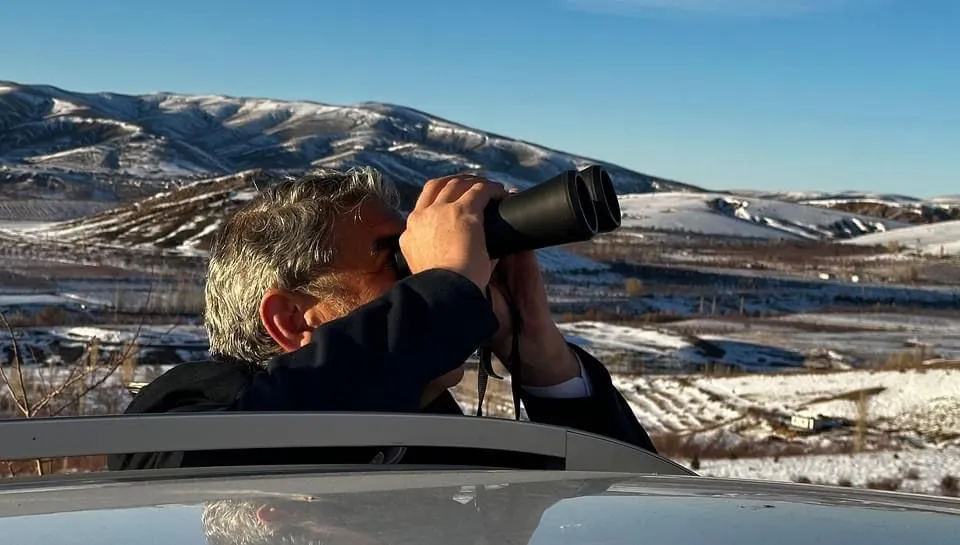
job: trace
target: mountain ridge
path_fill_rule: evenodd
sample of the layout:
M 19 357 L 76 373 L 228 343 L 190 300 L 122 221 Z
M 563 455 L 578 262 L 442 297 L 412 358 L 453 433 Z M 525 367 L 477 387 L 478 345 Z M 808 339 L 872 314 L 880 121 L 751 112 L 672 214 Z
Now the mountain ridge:
M 7 81 L 0 84 L 0 180 L 27 193 L 41 189 L 109 194 L 121 201 L 121 189 L 149 186 L 153 192 L 168 189 L 172 181 L 191 181 L 233 174 L 254 169 L 296 173 L 319 167 L 344 168 L 361 164 L 375 166 L 395 182 L 419 186 L 428 178 L 464 171 L 479 172 L 520 188 L 544 181 L 563 170 L 598 163 L 611 171 L 619 192 L 702 191 L 699 187 L 626 169 L 621 166 L 479 129 L 403 105 L 368 101 L 349 105 L 224 95 L 194 95 L 163 92 L 136 95 L 108 92 L 74 92 L 51 85 L 27 85 Z
M 407 106 L 370 100 L 342 106 L 313 100 L 285 100 L 217 94 L 77 92 L 50 85 L 28 85 L 0 80 L 0 220 L 9 222 L 45 220 L 57 223 L 34 231 L 31 236 L 89 243 L 166 249 L 192 254 L 203 253 L 222 216 L 245 202 L 253 179 L 267 183 L 318 168 L 376 167 L 399 188 L 409 203 L 426 179 L 458 172 L 477 172 L 521 189 L 543 181 L 565 170 L 598 163 L 609 170 L 625 209 L 625 222 L 635 229 L 744 238 L 838 240 L 905 227 L 960 219 L 960 203 L 949 198 L 925 200 L 903 195 L 850 191 L 823 192 L 739 190 L 711 190 L 630 170 L 620 166 L 475 128 Z

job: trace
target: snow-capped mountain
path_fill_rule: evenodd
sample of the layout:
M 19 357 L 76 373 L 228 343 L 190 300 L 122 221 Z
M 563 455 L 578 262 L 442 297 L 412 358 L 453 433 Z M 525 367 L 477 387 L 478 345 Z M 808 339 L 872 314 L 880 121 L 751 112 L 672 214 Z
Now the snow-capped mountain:
M 597 162 L 609 170 L 620 193 L 700 190 L 696 187 L 643 174 L 613 165 L 476 129 L 398 105 L 366 102 L 353 105 L 334 105 L 315 102 L 157 93 L 142 95 L 70 92 L 56 87 L 0 82 L 0 186 L 8 197 L 53 190 L 81 199 L 111 199 L 128 194 L 130 187 L 147 187 L 146 194 L 164 189 L 164 184 L 225 176 L 252 169 L 293 173 L 315 167 L 345 168 L 360 164 L 376 166 L 395 182 L 419 185 L 429 178 L 464 171 L 482 172 L 519 188 L 543 181 L 563 170 Z
M 56 87 L 0 82 L 0 202 L 0 219 L 7 221 L 60 221 L 31 231 L 34 236 L 83 243 L 101 243 L 203 252 L 220 221 L 252 194 L 252 190 L 280 177 L 313 168 L 346 168 L 357 165 L 374 165 L 395 182 L 411 203 L 421 184 L 429 178 L 462 171 L 481 172 L 522 189 L 545 180 L 563 170 L 598 162 L 610 171 L 621 198 L 626 229 L 737 237 L 783 239 L 846 239 L 903 228 L 911 224 L 941 222 L 960 218 L 958 199 L 923 200 L 905 196 L 846 192 L 826 193 L 735 191 L 713 192 L 487 132 L 394 104 L 367 103 L 345 106 L 314 102 L 158 93 L 139 95 L 70 92 Z

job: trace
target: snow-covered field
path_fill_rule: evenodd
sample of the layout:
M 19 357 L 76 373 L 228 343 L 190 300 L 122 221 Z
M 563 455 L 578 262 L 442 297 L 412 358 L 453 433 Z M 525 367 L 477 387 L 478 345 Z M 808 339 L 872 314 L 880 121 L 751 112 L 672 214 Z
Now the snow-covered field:
M 960 359 L 960 316 L 951 314 L 940 316 L 901 312 L 851 313 L 825 313 L 795 314 L 764 320 L 729 320 L 708 318 L 687 320 L 662 325 L 662 330 L 669 332 L 695 332 L 700 339 L 711 339 L 717 337 L 761 346 L 765 345 L 805 355 L 807 364 L 818 367 L 845 368 L 885 363 L 896 357 L 916 354 L 929 359 Z
M 922 450 L 960 448 L 960 366 L 930 368 L 913 368 L 902 371 L 851 371 L 820 373 L 762 374 L 731 376 L 680 375 L 642 376 L 613 373 L 613 384 L 623 393 L 634 413 L 654 437 L 683 441 L 686 452 L 699 451 L 704 459 L 722 457 L 728 453 L 741 455 L 849 452 L 854 445 L 861 419 L 859 395 L 866 395 L 862 442 L 867 450 L 887 449 Z M 53 386 L 79 371 L 71 367 L 25 367 L 26 380 Z M 491 380 L 487 412 L 510 417 L 512 405 L 507 381 Z M 116 387 L 121 379 L 144 380 L 172 367 L 168 365 L 141 365 L 124 378 L 119 372 L 106 385 Z M 471 371 L 455 392 L 465 410 L 472 413 L 476 399 L 475 376 Z M 817 419 L 817 433 L 807 433 L 806 418 Z M 93 369 L 90 376 L 106 371 Z
M 903 373 L 857 371 L 777 376 L 759 375 L 732 377 L 654 377 L 614 376 L 614 382 L 664 454 L 706 476 L 816 483 L 856 487 L 891 488 L 916 493 L 956 495 L 957 480 L 960 476 L 960 367 L 952 369 L 909 370 Z M 857 405 L 837 398 L 858 388 L 882 390 L 868 401 L 864 439 L 865 451 L 855 453 Z M 488 414 L 513 417 L 508 382 L 491 380 L 485 407 Z M 839 427 L 809 435 L 789 425 L 792 416 L 817 415 Z M 476 400 L 475 375 L 469 373 L 458 388 L 458 398 L 464 411 L 473 415 Z
M 778 458 L 770 457 L 730 460 L 711 459 L 702 461 L 698 473 L 705 476 L 713 477 L 792 482 L 810 482 L 818 484 L 889 489 L 912 493 L 957 496 L 960 477 L 960 448 L 873 452 L 859 454 L 795 456 Z
M 774 319 L 760 325 L 715 319 L 691 320 L 652 326 L 637 326 L 591 321 L 564 322 L 558 325 L 568 340 L 585 348 L 604 360 L 613 370 L 662 375 L 702 371 L 725 372 L 800 372 L 811 369 L 855 369 L 888 363 L 892 358 L 907 354 L 914 365 L 916 356 L 935 361 L 960 358 L 960 318 L 938 318 L 889 314 L 867 315 L 797 315 L 793 321 Z M 95 337 L 103 351 L 121 350 L 135 340 L 143 357 L 155 353 L 179 362 L 206 358 L 207 337 L 198 319 L 174 323 L 120 324 L 44 327 L 36 326 L 15 328 L 16 337 L 31 362 L 61 363 Z M 0 351 L 10 349 L 10 333 L 0 330 Z M 814 330 L 793 327 L 797 324 L 815 324 Z M 844 329 L 844 324 L 861 324 L 858 328 Z
M 750 375 L 730 377 L 675 376 L 643 377 L 618 376 L 614 381 L 652 433 L 696 434 L 706 441 L 716 440 L 728 442 L 735 436 L 738 440 L 763 441 L 775 433 L 780 433 L 793 415 L 857 421 L 859 392 L 867 392 L 868 441 L 931 446 L 960 443 L 960 365 L 952 368 L 910 369 L 903 371 L 860 371 Z M 810 438 L 786 434 L 782 437 L 812 447 L 826 448 L 825 441 L 850 439 L 849 428 L 841 427 L 836 434 L 821 434 Z
M 872 448 L 941 448 L 951 445 L 960 447 L 960 360 L 949 362 L 937 360 L 914 362 L 900 370 L 843 370 L 795 372 L 731 374 L 683 374 L 615 373 L 614 384 L 624 394 L 634 411 L 652 434 L 680 438 L 714 453 L 739 451 L 750 445 L 765 445 L 760 451 L 786 453 L 847 451 L 854 440 L 856 424 L 860 418 L 859 394 L 866 396 L 864 444 Z M 692 338 L 649 329 L 632 330 L 592 323 L 562 324 L 569 337 L 603 361 L 610 362 L 603 348 L 627 348 L 647 353 L 653 361 L 671 361 L 680 368 L 683 358 L 703 358 Z M 512 412 L 509 391 L 491 388 L 493 411 Z M 808 436 L 796 426 L 793 417 L 817 419 L 829 428 Z M 461 385 L 464 399 L 475 399 L 474 380 L 468 379 Z M 754 353 L 739 352 L 736 356 L 747 362 L 769 352 L 761 347 Z
M 896 245 L 908 252 L 934 256 L 954 256 L 960 254 L 960 220 L 950 221 L 926 225 L 918 225 L 880 233 L 874 233 L 846 241 L 844 243 L 863 245 Z
M 560 328 L 570 341 L 582 346 L 599 356 L 606 356 L 610 359 L 626 359 L 632 367 L 647 373 L 654 372 L 689 372 L 714 364 L 722 365 L 749 371 L 766 371 L 787 368 L 798 368 L 804 365 L 806 357 L 801 353 L 767 345 L 747 342 L 720 336 L 696 336 L 677 333 L 665 329 L 624 326 L 599 322 L 587 322 L 560 323 Z
M 899 371 L 855 371 L 767 373 L 710 376 L 701 374 L 657 375 L 614 374 L 614 385 L 624 394 L 632 410 L 669 455 L 686 465 L 692 461 L 686 453 L 700 452 L 700 474 L 783 480 L 807 479 L 832 485 L 847 479 L 854 486 L 865 486 L 875 481 L 901 479 L 900 489 L 934 493 L 946 475 L 959 474 L 960 454 L 960 367 L 923 366 Z M 655 329 L 627 330 L 595 323 L 563 324 L 568 337 L 603 359 L 601 347 L 617 347 L 644 352 L 654 359 L 703 358 L 689 337 Z M 122 380 L 148 380 L 171 366 L 167 365 L 142 365 L 129 374 L 120 368 L 101 388 L 113 388 L 112 394 L 88 397 L 86 411 L 119 410 L 129 399 L 129 395 L 117 389 Z M 151 326 L 140 332 L 145 348 L 178 345 L 180 350 L 196 350 L 200 356 L 204 340 L 201 326 Z M 49 333 L 62 341 L 80 344 L 95 336 L 116 352 L 132 340 L 135 329 L 130 326 L 57 328 Z M 872 394 L 867 405 L 864 440 L 867 449 L 900 449 L 849 456 L 788 456 L 816 452 L 849 453 L 857 433 L 858 408 L 851 392 L 864 389 Z M 26 367 L 27 380 L 45 384 L 48 390 L 78 372 L 71 367 Z M 490 380 L 487 411 L 509 417 L 511 406 L 507 381 Z M 808 435 L 790 425 L 794 416 L 820 417 L 835 428 Z M 455 392 L 465 411 L 471 414 L 476 397 L 474 374 L 470 372 Z M 82 383 L 95 383 L 98 370 Z M 737 357 L 756 359 L 756 355 L 741 353 Z M 778 452 L 784 455 L 777 460 L 768 455 Z M 740 459 L 721 459 L 735 453 Z
M 746 371 L 780 371 L 803 368 L 849 369 L 886 363 L 892 358 L 917 352 L 929 359 L 960 359 L 960 315 L 930 316 L 900 313 L 793 314 L 757 322 L 740 319 L 693 319 L 642 327 L 587 321 L 564 323 L 559 325 L 569 339 L 612 361 L 625 360 L 647 373 L 665 371 L 670 372 L 691 371 L 712 363 Z

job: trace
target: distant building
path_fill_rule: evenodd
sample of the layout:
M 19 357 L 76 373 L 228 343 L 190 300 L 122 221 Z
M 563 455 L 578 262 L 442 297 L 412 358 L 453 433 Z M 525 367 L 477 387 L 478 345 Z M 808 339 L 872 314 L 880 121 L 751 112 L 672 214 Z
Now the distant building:
M 790 416 L 787 425 L 792 428 L 801 431 L 809 433 L 813 433 L 846 426 L 850 424 L 846 420 L 842 419 L 826 417 L 822 415 L 813 416 L 805 415 L 795 414 Z

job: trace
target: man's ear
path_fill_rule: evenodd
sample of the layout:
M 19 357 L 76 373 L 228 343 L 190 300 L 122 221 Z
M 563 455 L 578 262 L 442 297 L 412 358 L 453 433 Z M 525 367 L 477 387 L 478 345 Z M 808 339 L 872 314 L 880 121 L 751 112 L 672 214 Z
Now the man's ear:
M 280 289 L 272 288 L 265 293 L 260 303 L 259 310 L 260 319 L 270 337 L 286 352 L 292 352 L 309 343 L 312 336 L 313 329 L 318 325 L 316 315 L 316 301 L 306 295 L 294 293 Z

